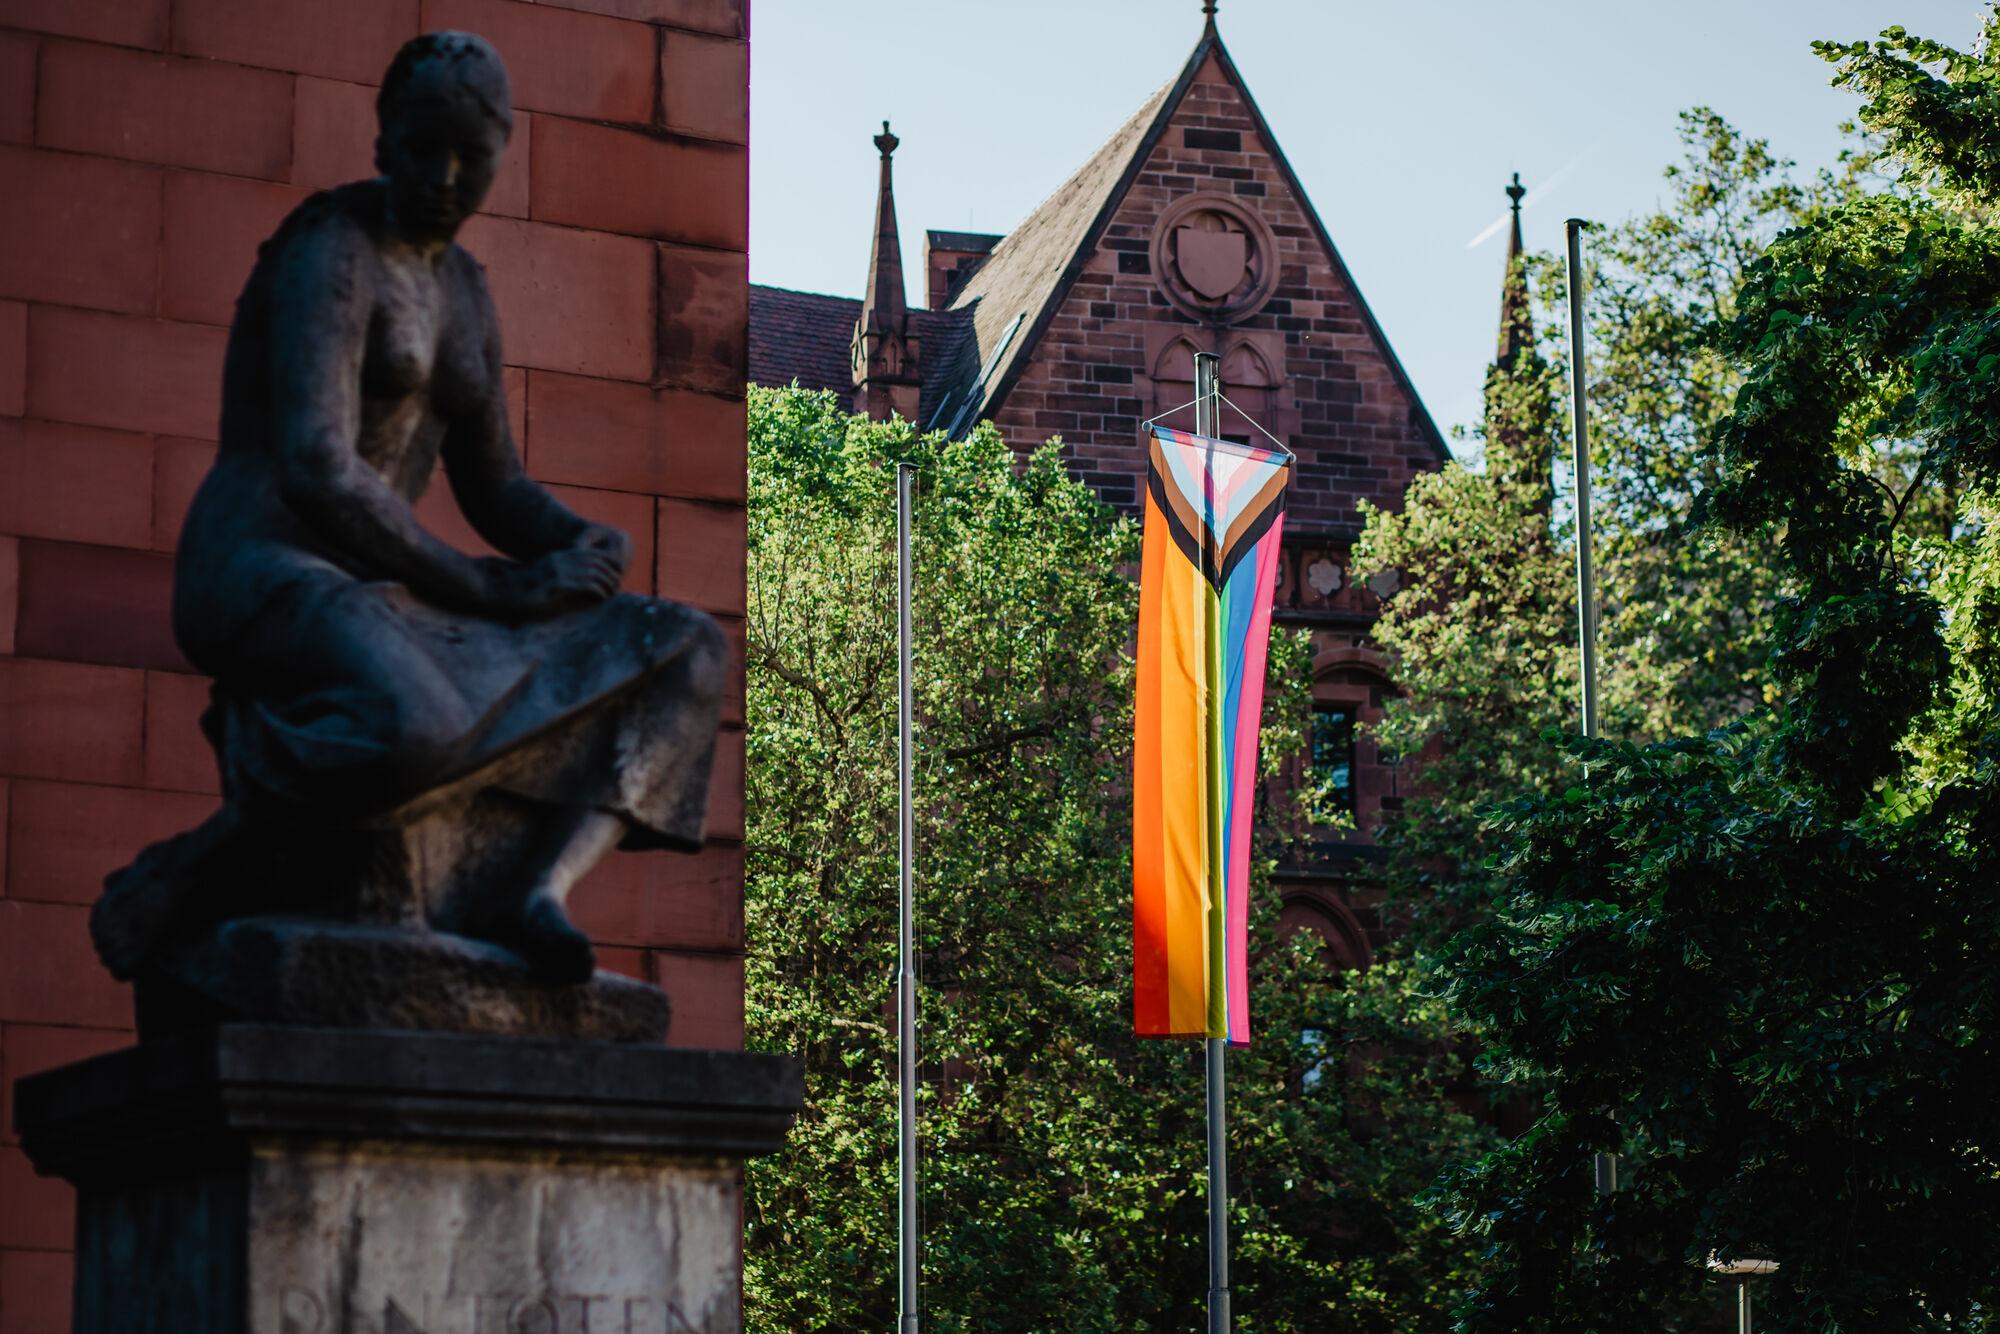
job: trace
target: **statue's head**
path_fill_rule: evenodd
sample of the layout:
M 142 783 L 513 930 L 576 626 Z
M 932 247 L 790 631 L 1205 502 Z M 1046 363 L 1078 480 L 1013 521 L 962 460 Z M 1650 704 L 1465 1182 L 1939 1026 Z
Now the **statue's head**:
M 401 47 L 385 76 L 377 101 L 379 129 L 375 161 L 388 183 L 394 225 L 403 236 L 420 241 L 449 240 L 483 200 L 499 166 L 512 127 L 509 82 L 504 63 L 491 45 L 474 34 L 441 30 L 417 37 Z

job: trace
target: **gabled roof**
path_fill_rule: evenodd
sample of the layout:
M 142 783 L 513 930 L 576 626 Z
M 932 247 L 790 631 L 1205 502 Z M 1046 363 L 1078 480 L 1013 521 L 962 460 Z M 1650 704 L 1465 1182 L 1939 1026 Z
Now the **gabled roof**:
M 951 310 L 972 312 L 970 335 L 944 381 L 949 398 L 923 424 L 928 428 L 959 426 L 998 411 L 1060 307 L 1207 58 L 1213 53 L 1224 75 L 1241 96 L 1260 140 L 1309 222 L 1324 253 L 1353 297 L 1365 326 L 1412 406 L 1414 422 L 1441 464 L 1451 459 L 1447 446 L 1390 345 L 1210 20 L 1178 77 L 1156 92 L 1079 171 L 1066 181 L 1000 243 L 956 295 Z

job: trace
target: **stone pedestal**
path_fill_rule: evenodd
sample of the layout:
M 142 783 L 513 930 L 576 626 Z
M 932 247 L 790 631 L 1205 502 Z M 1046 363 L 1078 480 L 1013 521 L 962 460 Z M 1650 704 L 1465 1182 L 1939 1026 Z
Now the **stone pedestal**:
M 790 1057 L 522 1038 L 228 1024 L 139 1046 L 19 1081 L 16 1126 L 35 1167 L 78 1186 L 75 1332 L 85 1334 L 729 1334 L 740 1329 L 741 1161 L 777 1149 L 803 1098 L 800 1068 Z

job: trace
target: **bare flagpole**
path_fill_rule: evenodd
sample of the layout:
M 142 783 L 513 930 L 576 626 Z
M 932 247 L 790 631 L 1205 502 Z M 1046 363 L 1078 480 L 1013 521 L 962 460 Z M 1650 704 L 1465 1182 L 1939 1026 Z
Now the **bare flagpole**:
M 1209 1334 L 1228 1334 L 1231 1324 L 1228 1264 L 1227 1169 L 1225 1127 L 1225 1038 L 1208 1037 L 1205 1042 L 1210 1278 L 1208 1298 Z M 1219 357 L 1204 353 L 1195 355 L 1196 379 L 1195 434 L 1213 439 L 1219 435 Z M 1219 701 L 1211 699 L 1206 707 L 1209 720 L 1209 788 L 1211 795 L 1211 861 L 1220 863 L 1222 833 L 1215 807 L 1220 791 Z M 1215 866 L 1209 868 L 1214 913 L 1222 911 Z M 1212 655 L 1217 638 L 1212 631 L 1203 636 Z M 1223 966 L 1219 961 L 1211 960 L 1211 971 Z M 1213 599 L 1206 599 L 1203 606 L 1212 606 Z M 1211 669 L 1211 683 L 1219 673 Z
M 912 720 L 912 596 L 913 574 L 911 547 L 912 496 L 915 468 L 907 463 L 897 465 L 898 630 L 898 824 L 899 906 L 897 986 L 899 1091 L 898 1108 L 898 1194 L 899 1334 L 916 1334 L 919 1329 L 915 1111 L 916 1083 L 916 981 L 913 968 L 913 865 L 915 838 L 912 795 L 913 751 Z
M 1581 251 L 1581 234 L 1590 224 L 1579 218 L 1566 219 L 1568 297 L 1572 391 L 1573 452 L 1577 537 L 1578 622 L 1581 664 L 1580 703 L 1584 736 L 1594 739 L 1599 735 L 1597 675 L 1597 609 L 1592 552 L 1592 540 L 1583 305 L 1584 278 Z M 1592 1157 L 1596 1187 L 1600 1194 L 1611 1194 L 1617 1190 L 1617 1157 L 1598 1152 Z

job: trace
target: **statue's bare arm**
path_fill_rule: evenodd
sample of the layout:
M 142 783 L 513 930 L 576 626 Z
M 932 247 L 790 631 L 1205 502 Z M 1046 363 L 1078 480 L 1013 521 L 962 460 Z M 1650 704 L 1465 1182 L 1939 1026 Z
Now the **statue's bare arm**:
M 424 529 L 408 501 L 380 478 L 356 448 L 363 428 L 362 375 L 369 327 L 378 299 L 374 244 L 357 225 L 336 219 L 294 238 L 274 275 L 271 303 L 271 384 L 278 488 L 283 499 L 327 543 L 369 570 L 404 583 L 420 597 L 441 607 L 514 616 L 542 616 L 608 596 L 616 587 L 620 569 L 605 552 L 583 549 L 543 550 L 532 564 L 467 556 Z
M 447 402 L 448 427 L 442 450 L 446 473 L 460 509 L 477 533 L 496 548 L 523 562 L 578 545 L 601 547 L 616 552 L 621 572 L 629 556 L 629 540 L 615 530 L 586 522 L 556 500 L 542 485 L 526 475 L 511 430 L 505 395 L 499 321 L 478 264 L 458 250 L 444 262 L 455 319 L 476 342 L 476 365 L 469 365 L 464 400 Z

